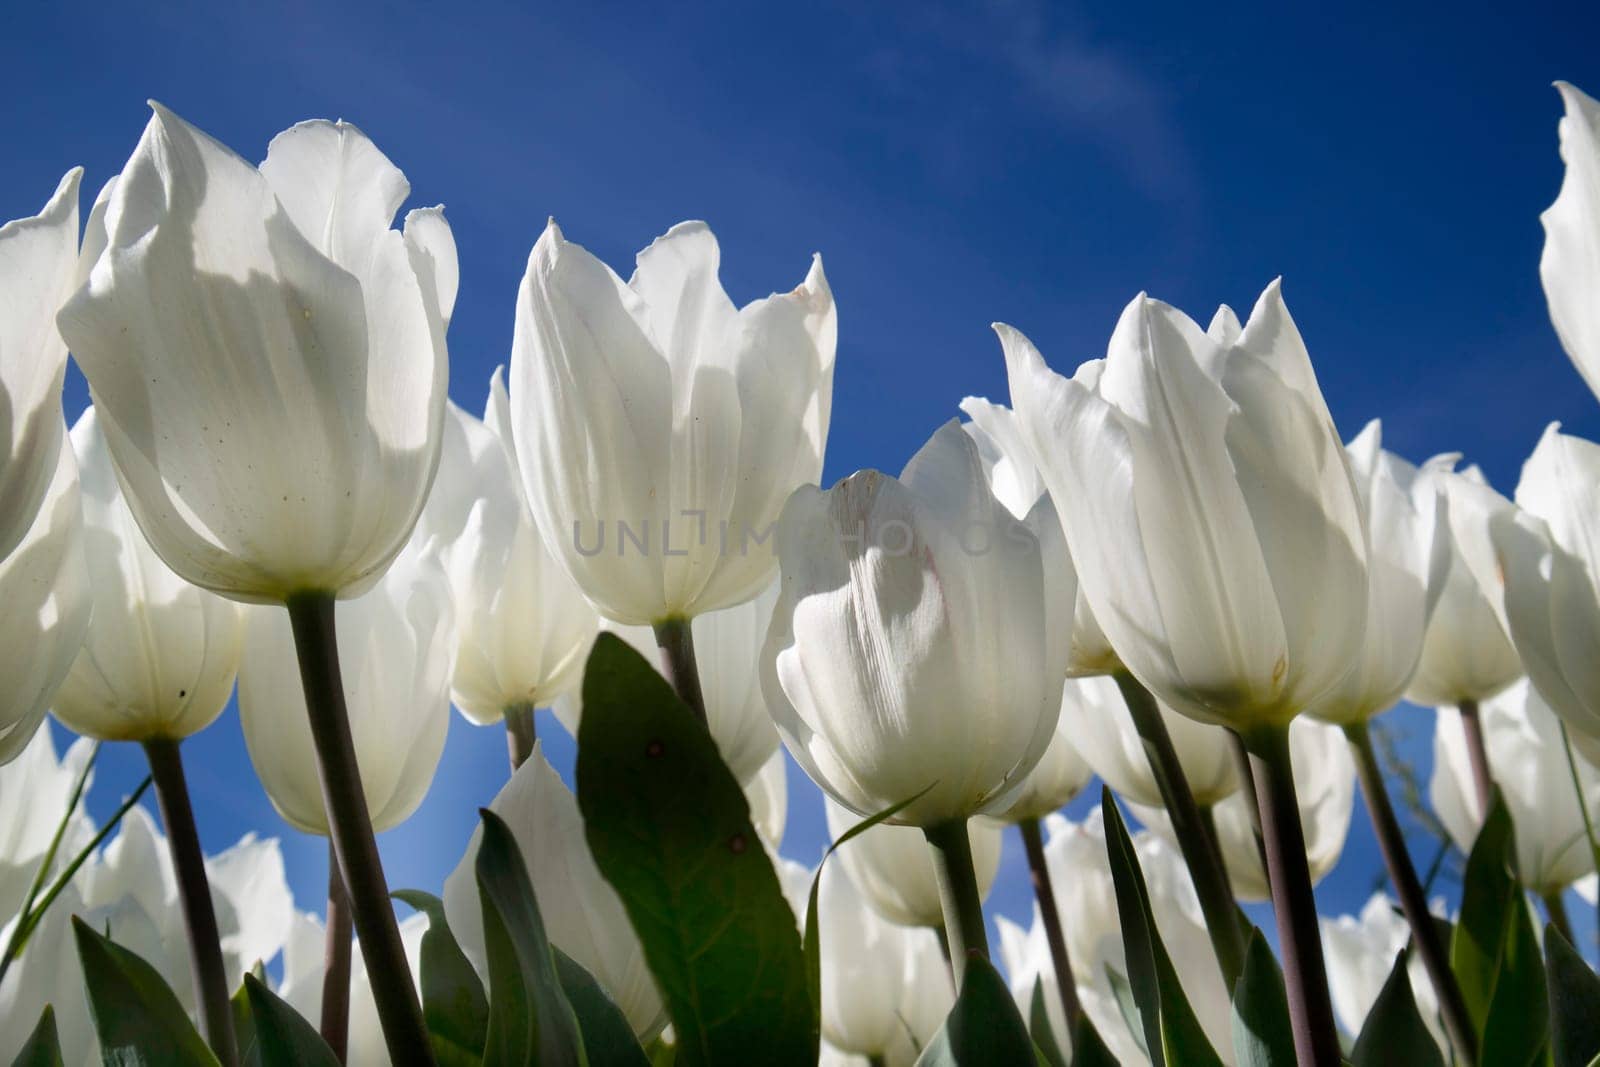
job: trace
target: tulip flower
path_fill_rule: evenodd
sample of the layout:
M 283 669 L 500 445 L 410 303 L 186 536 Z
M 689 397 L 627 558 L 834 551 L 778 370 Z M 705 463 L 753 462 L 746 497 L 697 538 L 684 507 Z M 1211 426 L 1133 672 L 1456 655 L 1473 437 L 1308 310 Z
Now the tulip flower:
M 902 965 L 906 932 L 875 913 L 841 866 L 824 864 L 820 877 L 818 912 L 822 1003 L 820 1009 L 823 1038 L 838 1049 L 871 1057 L 886 1057 L 902 1029 L 897 1013 L 904 996 L 906 976 Z
M 527 511 L 509 432 L 505 389 L 496 370 L 482 423 L 451 403 L 446 417 L 438 478 L 418 528 L 421 535 L 435 537 L 446 565 L 458 616 L 456 663 L 451 692 L 453 702 L 468 720 L 479 725 L 507 724 L 514 770 L 532 749 L 534 708 L 548 706 L 578 685 L 598 623 L 594 610 L 548 552 Z
M 915 828 L 879 823 L 839 847 L 830 862 L 843 867 L 863 899 L 882 917 L 897 925 L 938 928 L 944 922 L 935 867 L 922 833 Z M 968 825 L 980 898 L 987 898 L 998 871 L 1002 849 L 1002 826 L 991 819 L 977 818 Z M 830 837 L 836 840 L 862 820 L 830 797 L 825 797 L 826 820 Z
M 1302 717 L 1290 726 L 1290 741 L 1307 861 L 1313 882 L 1319 882 L 1340 860 L 1350 824 L 1355 792 L 1355 766 L 1342 730 Z M 1211 812 L 1217 836 L 1235 895 L 1244 901 L 1263 901 L 1271 898 L 1251 797 L 1241 790 L 1218 802 Z M 1175 834 L 1165 810 L 1130 802 L 1129 807 L 1142 824 L 1175 846 Z
M 750 807 L 751 822 L 772 853 L 782 845 L 788 815 L 787 770 L 783 753 L 778 749 L 743 788 Z
M 724 763 L 740 782 L 748 786 L 779 748 L 779 737 L 768 708 L 759 673 L 762 646 L 779 594 L 776 580 L 756 598 L 736 606 L 698 615 L 690 623 L 707 725 Z M 600 627 L 619 636 L 650 659 L 656 642 L 649 627 L 624 626 L 605 619 Z M 575 689 L 562 696 L 554 705 L 555 715 L 575 739 L 582 713 L 581 693 Z
M 410 187 L 401 173 L 355 126 L 319 121 L 302 123 L 276 137 L 259 169 L 158 104 L 103 213 L 104 249 L 56 320 L 89 382 L 101 426 L 129 506 L 154 551 L 183 579 L 234 599 L 288 606 L 296 631 L 301 673 L 336 850 L 352 892 L 363 952 L 369 955 L 393 1053 L 427 1056 L 422 1009 L 410 982 L 352 751 L 339 674 L 332 602 L 371 588 L 407 543 L 437 466 L 448 372 L 444 335 L 458 284 L 454 244 L 438 208 L 410 213 L 403 234 L 390 226 Z
M 1561 734 L 1561 721 L 1530 682 L 1523 680 L 1482 704 L 1480 712 L 1492 772 L 1516 829 L 1517 873 L 1525 886 L 1542 897 L 1557 894 L 1595 869 L 1585 832 L 1584 807 L 1591 821 L 1600 820 L 1600 771 L 1584 762 L 1577 767 L 1584 809 L 1575 793 Z M 1473 786 L 1469 757 L 1462 733 L 1447 722 L 1449 712 L 1441 708 L 1434 734 L 1434 768 L 1428 791 L 1432 807 L 1458 847 L 1470 850 L 1484 817 Z
M 41 730 L 0 776 L 0 916 L 17 916 L 39 866 L 46 854 L 93 751 L 93 741 L 79 738 L 58 760 L 50 730 Z M 80 806 L 69 819 L 56 853 L 57 859 L 51 875 L 92 838 L 95 828 Z
M 283 950 L 283 979 L 276 992 L 305 1019 L 316 1019 L 325 994 L 324 954 L 327 934 L 321 921 L 311 913 L 296 912 L 288 925 Z M 346 997 L 349 1008 L 347 1052 L 342 1062 L 349 1067 L 388 1067 L 393 1062 L 388 1055 L 370 978 L 364 963 L 356 956 L 350 972 Z M 413 974 L 420 974 L 421 944 L 429 923 L 427 914 L 417 912 L 399 922 L 400 937 Z
M 1306 1063 L 1337 1064 L 1337 1036 L 1315 934 L 1315 911 L 1293 795 L 1287 728 L 1293 717 L 1322 701 L 1344 678 L 1363 646 L 1367 611 L 1367 538 L 1360 495 L 1301 338 L 1274 281 L 1262 295 L 1242 330 L 1230 310 L 1220 311 L 1209 333 L 1177 310 L 1141 294 L 1127 305 L 1103 360 L 1084 364 L 1071 380 L 1051 372 L 1030 342 L 1011 327 L 997 326 L 1006 354 L 1013 402 L 1052 497 L 1061 502 L 1066 536 L 1088 604 L 1123 664 L 1148 691 L 1183 715 L 1237 731 L 1256 764 L 1268 853 L 1288 868 L 1272 880 L 1291 1001 L 1304 1025 L 1296 1030 L 1297 1049 Z M 1214 887 L 1202 890 L 1213 930 L 1230 926 Z M 1243 957 L 1236 940 L 1223 933 L 1217 947 L 1231 976 Z
M 576 800 L 536 745 L 531 757 L 517 770 L 488 807 L 506 822 L 522 854 L 549 940 L 586 969 L 614 1000 L 643 1044 L 656 1037 L 667 1020 L 664 1007 L 620 898 L 602 876 L 590 853 Z M 451 930 L 480 974 L 487 975 L 487 960 L 475 867 L 482 829 L 475 830 L 462 859 L 444 883 L 443 899 Z
M 1406 948 L 1412 933 L 1407 921 L 1399 912 L 1397 904 L 1380 893 L 1373 894 L 1357 916 L 1342 915 L 1334 919 L 1321 919 L 1321 929 L 1329 970 L 1330 986 L 1335 1010 L 1346 1033 L 1357 1037 L 1390 974 L 1399 952 Z M 1438 1004 L 1433 988 L 1418 956 L 1411 956 L 1407 964 L 1408 977 L 1419 1014 L 1443 1054 L 1450 1048 L 1440 1027 Z
M 1106 676 L 1069 680 L 1063 695 L 1061 716 L 1086 764 L 1114 790 L 1131 803 L 1153 808 L 1164 803 L 1160 787 L 1124 699 L 1115 682 Z M 1160 711 L 1197 805 L 1213 808 L 1239 792 L 1239 781 L 1226 733 L 1217 727 L 1200 724 L 1161 705 Z
M 1077 679 L 1068 679 L 1063 688 L 1062 709 L 1052 738 L 1039 762 L 1026 777 L 1001 817 L 1008 822 L 1036 821 L 1064 806 L 1081 793 L 1095 774 L 1075 740 L 1079 720 L 1068 712 L 1068 705 L 1076 700 Z
M 1548 301 L 1550 316 L 1561 343 L 1590 388 L 1600 395 L 1600 103 L 1569 83 L 1556 82 L 1566 110 L 1558 126 L 1560 153 L 1567 169 L 1556 201 L 1540 216 L 1547 237 L 1540 263 L 1540 275 Z

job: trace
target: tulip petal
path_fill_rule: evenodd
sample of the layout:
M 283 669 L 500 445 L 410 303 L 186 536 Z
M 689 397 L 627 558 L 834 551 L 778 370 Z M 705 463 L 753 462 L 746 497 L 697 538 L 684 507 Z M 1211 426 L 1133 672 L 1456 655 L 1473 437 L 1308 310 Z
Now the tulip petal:
M 1593 391 L 1600 396 L 1600 103 L 1566 82 L 1555 83 L 1566 108 L 1558 127 L 1561 155 L 1567 167 L 1557 200 L 1540 216 L 1547 236 L 1539 265 L 1553 325 L 1566 352 Z

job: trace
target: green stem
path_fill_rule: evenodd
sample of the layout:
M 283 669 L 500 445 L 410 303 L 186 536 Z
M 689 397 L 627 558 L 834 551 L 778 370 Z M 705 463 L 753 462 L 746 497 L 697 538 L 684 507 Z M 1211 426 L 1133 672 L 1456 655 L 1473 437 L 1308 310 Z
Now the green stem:
M 966 819 L 959 819 L 923 829 L 932 851 L 945 923 L 945 929 L 958 989 L 962 986 L 969 953 L 977 953 L 988 959 L 989 951 L 981 899 L 975 874 Z
M 327 899 L 324 977 L 320 1010 L 320 1033 L 341 1063 L 346 1062 L 348 1046 L 349 1000 L 351 979 L 353 926 L 349 895 L 344 886 L 331 840 L 328 855 L 329 873 Z
M 1477 700 L 1462 700 L 1457 707 L 1463 731 L 1477 799 L 1479 819 L 1485 819 L 1490 809 L 1493 786 L 1493 780 L 1489 765 L 1479 706 Z
M 536 743 L 535 708 L 532 703 L 521 703 L 508 706 L 504 711 L 509 758 L 513 774 L 531 755 Z
M 886 1067 L 887 1063 L 886 1055 L 875 1053 L 867 1056 L 869 1067 Z
M 1549 921 L 1571 945 L 1575 940 L 1570 920 L 1563 897 L 1562 890 L 1555 889 L 1540 895 Z
M 1427 902 L 1426 893 L 1408 853 L 1401 828 L 1390 801 L 1367 724 L 1363 721 L 1344 727 L 1353 752 L 1357 775 L 1390 880 L 1412 932 L 1413 943 L 1437 994 L 1441 1020 L 1461 1063 L 1476 1064 L 1478 1052 L 1476 1031 Z
M 1584 793 L 1576 759 L 1565 722 L 1560 727 L 1566 761 L 1576 800 L 1583 823 L 1593 865 L 1596 871 L 1600 871 L 1600 840 L 1596 834 Z M 1600 939 L 1600 924 L 1597 924 L 1597 939 Z
M 1114 675 L 1141 740 L 1173 827 L 1178 846 L 1191 875 L 1217 961 L 1227 987 L 1231 990 L 1242 972 L 1246 951 L 1245 933 L 1215 838 L 1207 829 L 1155 699 L 1137 680 L 1124 671 Z
M 219 931 L 177 739 L 150 739 L 143 742 L 168 841 L 188 936 L 189 954 L 203 1033 L 217 1058 L 226 1066 L 238 1063 L 229 988 L 229 981 L 221 952 Z
M 1045 855 L 1039 819 L 1031 818 L 1020 821 L 1017 825 L 1023 841 L 1031 877 L 1057 980 L 1058 991 L 1069 1033 L 1075 1030 L 1082 1012 L 1068 950 Z
M 707 724 L 707 714 L 697 666 L 691 619 L 676 616 L 654 622 L 653 630 L 661 656 L 661 670 L 678 695 L 692 710 L 703 726 Z
M 1301 1067 L 1340 1067 L 1340 1047 L 1327 980 L 1319 926 L 1290 758 L 1288 726 L 1261 727 L 1243 738 L 1251 757 L 1252 775 L 1258 791 L 1270 886 L 1278 930 L 1286 989 L 1297 1060 Z
M 353 918 L 389 1054 L 396 1063 L 434 1063 L 420 1004 L 399 932 L 371 825 L 349 723 L 339 663 L 335 625 L 335 603 L 331 594 L 311 593 L 292 596 L 286 605 L 291 620 L 332 845 L 351 901 Z
M 1266 870 L 1266 855 L 1260 815 L 1259 800 L 1250 766 L 1249 755 L 1238 735 L 1227 729 L 1226 733 L 1241 792 L 1245 801 L 1258 854 L 1263 872 Z

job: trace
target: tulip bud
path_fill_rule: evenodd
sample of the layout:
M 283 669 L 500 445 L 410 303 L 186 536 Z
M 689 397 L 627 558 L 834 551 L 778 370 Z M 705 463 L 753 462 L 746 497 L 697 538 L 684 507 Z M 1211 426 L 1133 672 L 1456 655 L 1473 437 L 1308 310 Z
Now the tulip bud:
M 664 1006 L 620 898 L 603 877 L 590 854 L 576 800 L 536 745 L 530 757 L 516 770 L 489 807 L 508 825 L 524 860 L 549 940 L 586 969 L 615 1001 L 642 1042 L 652 1040 L 666 1022 Z M 445 881 L 443 899 L 450 927 L 479 974 L 488 974 L 476 865 L 482 830 L 474 831 L 463 858 Z
M 455 646 L 453 609 L 444 569 L 434 553 L 412 549 L 401 556 L 371 591 L 338 605 L 335 621 L 349 720 L 363 790 L 375 831 L 391 828 L 408 818 L 426 795 L 442 754 L 449 718 L 448 694 Z M 297 829 L 326 836 L 329 831 L 289 618 L 280 608 L 261 606 L 243 608 L 246 620 L 243 656 L 238 679 L 240 718 L 251 760 L 276 809 Z
M 121 494 L 94 408 L 90 407 L 73 428 L 70 442 L 79 462 L 88 567 L 95 604 L 85 642 L 52 705 L 55 716 L 75 732 L 104 740 L 180 740 L 205 728 L 220 715 L 232 693 L 240 656 L 243 628 L 238 605 L 188 583 L 170 571 L 149 546 Z
M 1331 995 L 1341 1025 L 1349 1034 L 1358 1035 L 1389 976 L 1399 952 L 1407 947 L 1411 937 L 1410 929 L 1397 904 L 1380 893 L 1373 894 L 1358 916 L 1343 915 L 1320 921 Z M 1419 955 L 1411 954 L 1407 963 L 1408 978 L 1418 1013 L 1442 1052 L 1448 1056 L 1449 1048 L 1440 1025 L 1437 997 Z
M 1061 718 L 1083 760 L 1111 788 L 1129 802 L 1150 807 L 1162 806 L 1163 798 L 1148 756 L 1118 685 L 1110 677 L 1087 677 L 1068 681 L 1063 693 Z M 1158 704 L 1186 779 L 1199 806 L 1215 806 L 1237 793 L 1239 785 L 1236 765 L 1226 733 L 1221 728 L 1201 724 Z
M 859 893 L 848 874 L 832 863 L 823 866 L 818 894 L 818 910 L 821 981 L 821 1024 L 823 1038 L 839 1050 L 870 1056 L 885 1056 L 895 1044 L 901 1025 L 897 1014 L 904 996 L 906 977 L 902 964 L 906 931 L 879 916 Z
M 510 375 L 513 434 L 530 507 L 548 546 L 603 615 L 622 624 L 642 625 L 734 606 L 757 596 L 773 576 L 772 528 L 791 490 L 819 479 L 829 423 L 836 333 L 834 302 L 818 256 L 800 287 L 735 309 L 717 278 L 721 251 L 705 223 L 682 222 L 638 255 L 636 272 L 627 283 L 582 247 L 567 242 L 552 220 L 532 250 L 518 300 Z
M 912 827 L 879 823 L 839 847 L 830 863 L 842 865 L 864 900 L 884 919 L 901 926 L 940 927 L 944 921 L 933 859 L 923 833 Z M 979 894 L 986 898 L 997 875 L 1002 849 L 1002 825 L 987 818 L 976 818 L 967 824 Z M 829 836 L 836 840 L 860 821 L 860 817 L 830 798 L 824 798 Z
M 455 289 L 454 247 L 437 212 L 412 212 L 403 235 L 389 224 L 410 189 L 403 176 L 360 131 L 344 123 L 305 122 L 275 137 L 260 169 L 157 104 L 153 116 L 111 193 L 97 234 L 85 243 L 105 247 L 57 318 L 60 328 L 90 383 L 98 417 L 130 508 L 157 555 L 184 580 L 237 600 L 278 603 L 305 592 L 353 597 L 374 584 L 406 542 L 423 503 L 437 462 L 447 371 L 444 331 Z
M 1563 347 L 1593 391 L 1600 396 L 1600 103 L 1569 83 L 1556 82 L 1566 109 L 1558 127 L 1561 156 L 1566 166 L 1563 183 L 1556 201 L 1540 216 L 1547 237 L 1540 263 L 1540 275 L 1548 301 L 1550 316 Z

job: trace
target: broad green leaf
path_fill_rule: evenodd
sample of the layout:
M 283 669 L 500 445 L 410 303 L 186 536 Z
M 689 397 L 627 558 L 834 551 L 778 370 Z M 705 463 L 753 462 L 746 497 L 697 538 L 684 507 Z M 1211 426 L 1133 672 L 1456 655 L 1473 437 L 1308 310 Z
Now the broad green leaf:
M 1294 1036 L 1290 1020 L 1283 976 L 1273 952 L 1259 929 L 1252 927 L 1244 967 L 1233 992 L 1231 1017 L 1234 1047 L 1239 1067 L 1275 1067 L 1295 1064 Z
M 259 1061 L 262 1067 L 339 1067 L 339 1059 L 313 1026 L 253 975 L 246 975 L 243 984 L 253 1026 L 253 1043 L 259 1051 Z
M 567 1067 L 587 1064 L 577 1020 L 557 978 L 553 956 L 521 853 L 509 828 L 496 813 L 481 808 L 482 836 L 476 866 L 491 987 L 483 1062 L 499 1065 L 525 1064 L 529 1067 Z
M 945 1022 L 916 1061 L 917 1067 L 975 1067 L 979 1065 L 1037 1063 L 1038 1054 L 1009 990 L 991 963 L 981 956 L 975 955 L 968 960 L 961 990 Z
M 1133 994 L 1148 1049 L 1155 1067 L 1221 1067 L 1221 1062 L 1207 1039 L 1185 995 L 1170 958 L 1160 938 L 1133 843 L 1109 789 L 1103 787 L 1102 804 L 1108 850 L 1128 968 L 1128 982 Z
M 818 1019 L 809 991 L 800 934 L 773 867 L 750 821 L 744 793 L 721 759 L 707 731 L 648 662 L 614 634 L 600 634 L 586 666 L 577 760 L 577 794 L 589 845 L 599 869 L 621 897 L 674 1023 L 678 1063 L 691 1065 L 749 1062 L 754 1049 L 765 1064 L 815 1065 L 818 1049 Z
M 11 1067 L 61 1067 L 63 1062 L 59 1042 L 53 1007 L 47 1003 L 34 1029 L 17 1053 Z
M 1398 954 L 1388 977 L 1369 1013 L 1351 1055 L 1353 1067 L 1385 1067 L 1392 1064 L 1402 1064 L 1406 1067 L 1444 1067 L 1443 1057 L 1421 1016 L 1413 995 L 1407 967 L 1406 951 L 1402 949 Z
M 646 1050 L 646 1054 L 651 1067 L 674 1067 L 676 1060 L 676 1045 L 668 1040 L 664 1035 L 654 1039 Z
M 1546 927 L 1545 938 L 1546 965 L 1551 1012 L 1551 1049 L 1554 1067 L 1583 1067 L 1600 1056 L 1600 980 L 1558 930 L 1552 925 Z
M 400 890 L 391 895 L 427 915 L 429 925 L 421 940 L 420 963 L 423 1010 L 431 1044 L 440 1067 L 475 1067 L 482 1062 L 488 1022 L 488 1001 L 477 973 L 454 937 L 447 921 L 441 901 L 436 896 L 415 890 Z
M 1061 1047 L 1054 1035 L 1044 998 L 1042 979 L 1036 979 L 1030 1001 L 1029 1022 L 1030 1035 L 1044 1062 L 1050 1067 L 1067 1067 L 1067 1061 L 1061 1053 Z
M 124 1067 L 194 1067 L 219 1063 L 159 973 L 139 956 L 108 939 L 74 915 L 72 923 L 92 1017 L 105 1061 Z
M 236 1041 L 241 1067 L 261 1067 L 262 1061 L 247 989 L 242 983 L 230 999 L 230 1003 Z
M 1104 970 L 1106 981 L 1116 1001 L 1119 1013 L 1128 1031 L 1142 1053 L 1149 1059 L 1149 1054 L 1137 1004 L 1127 978 L 1108 965 Z
M 649 1067 L 650 1063 L 623 1012 L 590 973 L 558 947 L 552 945 L 558 978 L 577 1018 L 588 1060 L 596 1067 Z
M 1073 1052 L 1072 1067 L 1118 1067 L 1117 1061 L 1099 1034 L 1086 1012 L 1081 1015 L 1073 1032 Z

